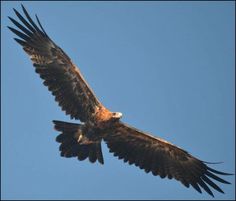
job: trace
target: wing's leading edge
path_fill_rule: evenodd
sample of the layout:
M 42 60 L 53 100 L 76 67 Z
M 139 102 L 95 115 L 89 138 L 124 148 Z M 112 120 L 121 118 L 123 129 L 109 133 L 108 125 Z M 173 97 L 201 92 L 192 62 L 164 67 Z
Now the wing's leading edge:
M 14 38 L 23 48 L 26 53 L 30 56 L 36 71 L 44 81 L 43 83 L 45 84 L 55 97 L 55 99 L 59 104 L 63 110 L 73 118 L 78 119 L 84 122 L 90 119 L 95 112 L 97 108 L 101 106 L 101 104 L 96 97 L 84 79 L 79 70 L 72 62 L 65 52 L 52 41 L 46 33 L 41 24 L 37 16 L 36 17 L 39 27 L 33 21 L 22 4 L 22 7 L 25 18 L 17 11 L 14 9 L 15 14 L 19 19 L 21 23 L 10 17 L 9 18 L 18 29 L 7 27 L 20 38 Z
M 144 133 L 128 125 L 121 122 L 118 122 L 115 126 L 110 129 L 104 139 L 110 151 L 111 152 L 120 159 L 122 159 L 130 164 L 133 164 L 146 172 L 152 172 L 153 175 L 158 175 L 162 178 L 168 177 L 169 179 L 173 178 L 181 182 L 184 186 L 188 187 L 191 186 L 199 192 L 202 192 L 201 188 L 205 190 L 209 195 L 214 196 L 210 188 L 212 188 L 224 194 L 223 190 L 214 182 L 216 181 L 227 184 L 231 184 L 216 175 L 232 175 L 230 174 L 215 170 L 209 167 L 202 161 L 194 157 L 184 150 L 166 141 Z

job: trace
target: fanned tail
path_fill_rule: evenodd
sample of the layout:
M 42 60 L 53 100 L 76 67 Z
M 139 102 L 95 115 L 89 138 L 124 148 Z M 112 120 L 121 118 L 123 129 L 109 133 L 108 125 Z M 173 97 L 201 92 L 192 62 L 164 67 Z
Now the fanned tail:
M 85 160 L 87 157 L 92 164 L 98 160 L 101 164 L 105 164 L 104 163 L 101 146 L 101 142 L 97 142 L 86 144 L 82 144 L 80 143 L 80 139 L 83 135 L 82 134 L 82 129 L 83 125 L 79 124 L 70 123 L 59 121 L 54 120 L 53 122 L 55 126 L 54 127 L 57 131 L 61 131 L 62 133 L 56 137 L 56 141 L 61 144 L 59 148 L 61 152 L 61 156 L 69 158 L 72 157 L 77 157 L 79 161 Z

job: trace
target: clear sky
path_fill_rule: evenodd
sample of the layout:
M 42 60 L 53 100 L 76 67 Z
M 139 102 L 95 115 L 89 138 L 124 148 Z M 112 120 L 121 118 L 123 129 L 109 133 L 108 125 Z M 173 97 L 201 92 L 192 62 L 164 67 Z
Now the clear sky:
M 174 143 L 202 160 L 212 162 L 223 161 L 224 163 L 210 166 L 218 170 L 233 173 L 235 169 L 235 57 L 234 2 L 22 2 L 31 15 L 37 14 L 49 36 L 64 50 L 79 67 L 84 76 L 102 103 L 109 109 L 122 112 L 124 122 Z M 207 193 L 200 194 L 192 188 L 187 189 L 180 183 L 174 180 L 164 179 L 146 173 L 134 166 L 127 165 L 111 155 L 103 142 L 104 165 L 92 164 L 87 161 L 80 162 L 75 158 L 67 159 L 60 156 L 55 138 L 58 134 L 53 128 L 52 119 L 71 121 L 59 107 L 36 73 L 27 55 L 13 39 L 14 35 L 6 27 L 12 24 L 7 16 L 15 17 L 12 7 L 21 11 L 20 2 L 1 2 L 1 102 L 1 126 L 1 158 L 1 187 L 2 199 L 199 199 L 212 199 Z M 226 193 L 224 195 L 214 191 L 216 199 L 235 199 L 235 176 L 228 176 L 223 178 L 230 181 L 232 185 L 219 184 Z

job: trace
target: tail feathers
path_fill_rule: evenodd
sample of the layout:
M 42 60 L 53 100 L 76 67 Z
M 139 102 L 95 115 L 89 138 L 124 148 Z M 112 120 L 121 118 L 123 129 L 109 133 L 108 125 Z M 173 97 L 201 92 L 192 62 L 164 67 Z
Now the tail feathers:
M 101 142 L 96 142 L 88 144 L 81 144 L 77 141 L 81 133 L 82 135 L 82 126 L 84 125 L 79 124 L 69 123 L 60 121 L 56 121 L 54 120 L 53 122 L 55 126 L 54 127 L 57 131 L 61 131 L 62 133 L 56 137 L 56 141 L 61 144 L 59 148 L 61 152 L 61 156 L 69 158 L 72 157 L 77 157 L 79 161 L 85 160 L 87 157 L 92 164 L 98 160 L 101 164 L 105 164 L 104 163 L 101 146 Z
M 55 130 L 65 132 L 77 132 L 77 130 L 82 128 L 82 125 L 80 124 L 71 123 L 55 120 L 53 120 Z

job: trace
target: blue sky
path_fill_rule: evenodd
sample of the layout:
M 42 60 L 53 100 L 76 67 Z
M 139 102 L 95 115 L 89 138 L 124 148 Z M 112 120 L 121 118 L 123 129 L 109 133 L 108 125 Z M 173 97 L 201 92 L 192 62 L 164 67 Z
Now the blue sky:
M 105 106 L 113 111 L 123 112 L 123 121 L 131 125 L 165 139 L 179 146 L 202 160 L 214 162 L 223 160 L 224 164 L 210 165 L 214 168 L 222 171 L 234 173 L 235 167 L 235 57 L 234 2 L 23 2 L 31 15 L 37 14 L 49 36 L 65 51 L 78 66 L 97 96 Z M 76 158 L 68 159 L 60 157 L 58 149 L 59 144 L 54 141 L 58 134 L 53 128 L 52 119 L 71 121 L 62 111 L 35 72 L 28 57 L 13 39 L 14 35 L 5 27 L 12 25 L 7 16 L 15 17 L 12 7 L 21 11 L 20 2 L 1 2 L 1 89 L 2 93 L 1 150 L 1 185 L 2 199 L 199 199 L 212 199 L 207 193 L 200 194 L 191 188 L 187 189 L 177 181 L 155 177 L 151 174 L 147 174 L 136 167 L 127 165 L 111 155 L 103 142 L 104 165 L 92 164 L 87 161 L 79 162 Z M 235 180 L 234 176 L 223 177 L 233 185 L 220 184 L 225 193 L 224 195 L 214 191 L 216 199 L 235 199 Z

